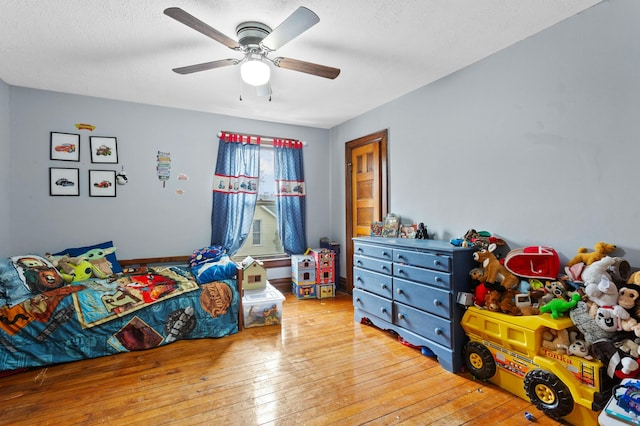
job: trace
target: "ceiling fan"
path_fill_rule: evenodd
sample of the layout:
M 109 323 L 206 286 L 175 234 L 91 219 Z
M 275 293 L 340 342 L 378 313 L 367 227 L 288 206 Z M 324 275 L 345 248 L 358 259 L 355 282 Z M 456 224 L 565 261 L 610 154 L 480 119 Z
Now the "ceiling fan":
M 163 10 L 166 15 L 228 47 L 243 54 L 242 59 L 230 58 L 176 68 L 172 71 L 181 74 L 186 74 L 219 68 L 232 65 L 241 65 L 241 78 L 248 84 L 256 87 L 258 95 L 271 95 L 269 62 L 277 67 L 305 73 L 330 79 L 334 79 L 340 74 L 340 69 L 290 58 L 278 57 L 271 59 L 268 55 L 286 44 L 319 22 L 319 17 L 309 9 L 301 6 L 297 9 L 277 27 L 273 30 L 264 23 L 253 21 L 242 22 L 236 28 L 238 42 L 215 29 L 178 7 L 173 7 Z

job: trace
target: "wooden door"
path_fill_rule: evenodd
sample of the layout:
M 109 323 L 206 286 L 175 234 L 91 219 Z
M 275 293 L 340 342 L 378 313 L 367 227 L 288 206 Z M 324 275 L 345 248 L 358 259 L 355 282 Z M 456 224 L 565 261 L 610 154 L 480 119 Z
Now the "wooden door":
M 353 245 L 352 238 L 358 236 L 369 236 L 371 222 L 381 220 L 387 213 L 387 129 L 346 143 L 345 155 L 346 195 L 346 263 L 347 291 L 351 292 L 353 288 L 353 276 L 352 272 L 353 262 Z

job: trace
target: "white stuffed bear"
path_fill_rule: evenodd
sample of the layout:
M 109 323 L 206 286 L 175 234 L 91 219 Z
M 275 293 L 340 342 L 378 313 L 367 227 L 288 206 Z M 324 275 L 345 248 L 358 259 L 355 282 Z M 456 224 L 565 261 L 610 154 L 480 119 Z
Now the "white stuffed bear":
M 607 278 L 610 282 L 612 280 L 611 276 L 607 270 L 616 263 L 615 259 L 609 256 L 606 256 L 600 260 L 593 263 L 585 267 L 581 275 L 583 281 L 585 286 L 587 286 L 590 284 L 598 285 L 600 283 L 603 276 Z
M 586 285 L 585 292 L 591 302 L 595 302 L 590 311 L 595 318 L 594 312 L 597 308 L 600 312 L 604 309 L 611 310 L 612 312 L 604 315 L 608 318 L 615 318 L 626 319 L 630 318 L 629 312 L 621 306 L 618 303 L 619 292 L 615 284 L 604 275 L 602 275 L 599 283 Z

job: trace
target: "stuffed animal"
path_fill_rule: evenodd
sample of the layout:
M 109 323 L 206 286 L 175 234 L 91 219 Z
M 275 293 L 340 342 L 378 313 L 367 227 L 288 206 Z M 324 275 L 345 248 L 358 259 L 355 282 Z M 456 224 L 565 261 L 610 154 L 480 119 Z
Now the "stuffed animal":
M 571 342 L 567 349 L 567 354 L 581 357 L 590 360 L 594 359 L 590 354 L 590 349 L 588 343 L 583 339 L 579 339 L 577 331 L 570 331 L 569 334 L 570 342 Z
M 608 271 L 609 268 L 615 264 L 615 259 L 608 256 L 606 256 L 601 259 L 592 263 L 584 268 L 581 275 L 585 287 L 591 284 L 598 285 L 601 281 L 602 277 L 604 276 L 610 281 L 612 281 L 612 278 Z
M 627 282 L 627 284 L 633 284 L 640 285 L 640 271 L 635 271 L 637 272 L 632 273 L 628 279 Z
M 567 353 L 567 350 L 571 343 L 570 340 L 568 329 L 555 330 L 553 329 L 546 329 L 542 334 L 542 346 L 547 349 L 552 350 L 560 354 L 564 354 Z
M 640 286 L 633 284 L 626 284 L 618 290 L 618 305 L 625 309 L 629 314 L 629 318 L 622 321 L 622 328 L 626 331 L 632 331 L 640 322 Z
M 614 283 L 608 279 L 606 275 L 602 275 L 599 284 L 594 284 L 590 283 L 585 288 L 585 292 L 590 301 L 599 307 L 607 306 L 615 310 L 615 315 L 622 318 L 629 317 L 624 308 L 618 305 L 619 292 Z
M 595 318 L 596 324 L 606 331 L 614 332 L 623 330 L 622 321 L 629 318 L 629 314 L 625 309 L 620 310 L 615 308 L 621 308 L 618 306 L 614 307 L 608 306 L 599 306 L 596 311 Z
M 587 253 L 587 249 L 583 247 L 580 247 L 576 256 L 570 260 L 567 264 L 568 267 L 581 262 L 588 266 L 594 262 L 600 260 L 605 256 L 615 251 L 617 247 L 613 244 L 609 244 L 604 242 L 599 242 L 594 245 L 594 252 Z
M 617 334 L 614 332 L 607 332 L 597 325 L 594 318 L 589 315 L 589 308 L 586 302 L 579 301 L 575 307 L 569 311 L 569 315 L 574 324 L 582 334 L 587 344 L 591 347 L 595 342 L 599 341 L 612 339 Z
M 105 274 L 101 272 L 99 268 L 88 261 L 83 259 L 76 265 L 72 263 L 68 263 L 68 265 L 73 265 L 73 271 L 69 272 L 70 273 L 62 272 L 60 273 L 64 280 L 69 283 L 74 282 L 78 282 L 85 281 L 93 277 L 101 278 L 105 278 Z
M 640 355 L 639 351 L 640 345 L 640 339 L 633 339 L 635 340 L 629 339 L 624 339 L 621 344 L 619 348 L 624 352 L 633 358 L 638 359 Z
M 567 289 L 563 281 L 556 280 L 554 281 L 546 281 L 544 285 L 544 295 L 538 299 L 540 304 L 545 304 L 555 298 L 560 298 L 568 301 Z
M 512 315 L 521 315 L 520 308 L 515 303 L 515 295 L 517 292 L 511 289 L 508 289 L 503 292 L 496 290 L 490 290 L 485 299 L 485 307 L 490 311 L 504 313 Z
M 567 301 L 561 298 L 555 298 L 539 308 L 541 313 L 551 313 L 551 318 L 556 319 L 563 315 L 565 312 L 569 311 L 577 305 L 581 298 L 579 294 L 574 293 L 570 301 Z
M 493 253 L 497 245 L 493 243 L 486 249 L 482 249 L 478 251 L 474 252 L 473 256 L 475 260 L 481 264 L 485 271 L 486 277 L 485 286 L 490 289 L 503 290 L 508 288 L 512 288 L 518 285 L 520 281 L 517 277 L 506 269 L 500 262 Z

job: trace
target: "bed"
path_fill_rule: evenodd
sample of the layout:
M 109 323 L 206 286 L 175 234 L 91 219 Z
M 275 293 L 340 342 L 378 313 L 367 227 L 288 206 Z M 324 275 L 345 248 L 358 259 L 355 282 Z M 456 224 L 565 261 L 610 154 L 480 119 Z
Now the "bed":
M 195 255 L 159 258 L 138 259 L 119 261 L 113 256 L 104 255 L 104 250 L 102 256 L 91 261 L 94 272 L 90 278 L 60 283 L 54 272 L 66 275 L 52 260 L 56 256 L 17 256 L 0 260 L 0 372 L 6 373 L 29 368 L 104 356 L 124 352 L 153 349 L 183 339 L 218 338 L 236 333 L 242 328 L 241 288 L 241 269 L 226 263 L 227 278 L 207 281 L 207 276 L 194 275 L 192 264 Z M 95 266 L 100 262 L 111 267 L 111 274 L 100 274 Z M 68 250 L 62 256 L 70 257 L 68 253 L 81 253 L 86 246 L 75 252 Z M 229 279 L 231 268 L 238 275 Z M 211 259 L 202 259 L 208 268 Z M 36 266 L 30 270 L 24 264 Z

